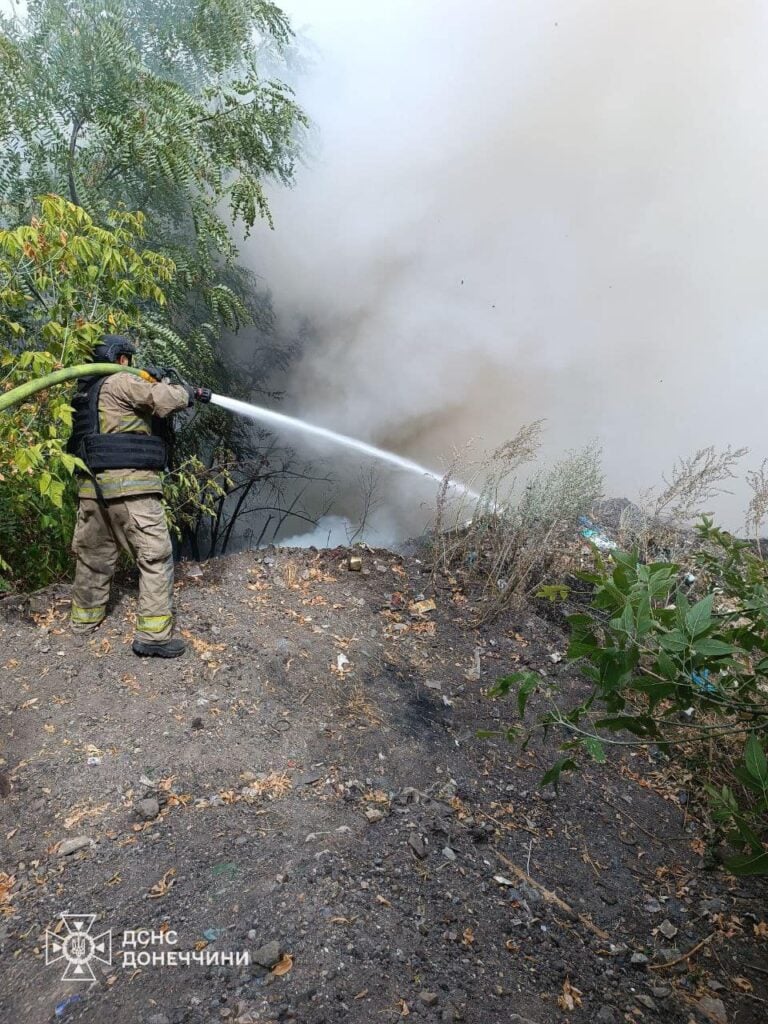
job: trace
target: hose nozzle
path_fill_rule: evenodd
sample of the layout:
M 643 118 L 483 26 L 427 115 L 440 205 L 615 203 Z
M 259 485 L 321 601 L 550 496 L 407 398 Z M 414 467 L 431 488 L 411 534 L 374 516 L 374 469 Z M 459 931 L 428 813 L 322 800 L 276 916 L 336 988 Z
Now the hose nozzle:
M 211 401 L 212 393 L 210 389 L 205 387 L 193 386 L 194 399 L 199 402 L 208 403 Z

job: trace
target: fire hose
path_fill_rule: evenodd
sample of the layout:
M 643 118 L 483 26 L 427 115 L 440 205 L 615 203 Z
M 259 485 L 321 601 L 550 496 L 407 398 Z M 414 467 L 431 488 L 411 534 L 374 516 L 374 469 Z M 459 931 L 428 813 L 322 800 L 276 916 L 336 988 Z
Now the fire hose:
M 92 363 L 62 369 L 20 385 L 0 395 L 0 412 L 26 400 L 38 392 L 73 379 L 91 376 L 101 376 L 121 372 L 132 373 L 147 381 L 154 382 L 160 379 L 151 372 L 113 363 Z M 189 390 L 192 399 L 202 402 L 210 402 L 212 392 L 206 388 L 186 384 L 175 370 L 163 369 L 155 372 L 162 373 L 163 377 L 176 376 L 179 382 Z

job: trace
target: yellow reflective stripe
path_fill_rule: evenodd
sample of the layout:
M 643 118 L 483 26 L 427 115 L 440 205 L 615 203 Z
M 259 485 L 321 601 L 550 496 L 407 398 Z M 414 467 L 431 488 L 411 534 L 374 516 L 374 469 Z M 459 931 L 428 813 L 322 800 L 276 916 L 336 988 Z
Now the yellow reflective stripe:
M 140 479 L 129 478 L 125 480 L 109 482 L 97 479 L 101 490 L 105 497 L 125 496 L 129 495 L 162 492 L 162 481 L 159 475 L 152 478 Z M 80 484 L 78 492 L 80 497 L 96 497 L 96 490 L 92 482 L 84 479 Z
M 149 434 L 150 430 L 147 426 L 146 422 L 137 416 L 127 416 L 119 418 L 119 428 L 117 432 L 133 432 L 145 434 Z
M 91 624 L 99 622 L 106 616 L 106 605 L 99 606 L 91 608 L 83 608 L 74 604 L 71 605 L 71 621 L 76 623 Z
M 172 615 L 159 615 L 157 616 L 138 616 L 136 624 L 138 630 L 148 632 L 160 632 L 167 628 L 172 622 Z

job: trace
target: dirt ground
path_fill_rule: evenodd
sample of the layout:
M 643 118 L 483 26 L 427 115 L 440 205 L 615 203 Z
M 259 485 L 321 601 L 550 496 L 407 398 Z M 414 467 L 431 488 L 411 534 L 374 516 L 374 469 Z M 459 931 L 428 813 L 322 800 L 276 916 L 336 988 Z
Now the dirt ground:
M 133 586 L 123 583 L 108 621 L 89 639 L 75 638 L 66 630 L 66 587 L 5 605 L 0 625 L 2 680 L 0 756 L 0 1022 L 32 1024 L 58 1020 L 150 1024 L 251 1024 L 290 1020 L 307 1024 L 465 1021 L 469 1024 L 648 1021 L 747 1024 L 768 1019 L 768 925 L 764 882 L 704 870 L 703 829 L 659 759 L 625 755 L 565 778 L 558 794 L 538 787 L 555 748 L 518 746 L 477 732 L 514 719 L 511 703 L 490 701 L 484 693 L 496 677 L 522 666 L 542 671 L 542 702 L 549 677 L 573 672 L 555 661 L 566 645 L 561 627 L 529 611 L 477 631 L 468 625 L 471 600 L 457 588 L 434 593 L 419 559 L 366 550 L 361 573 L 348 572 L 345 551 L 248 552 L 196 569 L 178 567 L 179 623 L 192 642 L 183 660 L 139 660 L 130 651 Z M 96 915 L 80 922 L 91 937 L 111 930 L 112 954 L 87 959 L 96 980 L 62 980 L 61 942 L 72 928 L 60 915 Z M 125 932 L 156 933 L 153 945 L 124 945 Z M 227 962 L 247 950 L 250 965 Z

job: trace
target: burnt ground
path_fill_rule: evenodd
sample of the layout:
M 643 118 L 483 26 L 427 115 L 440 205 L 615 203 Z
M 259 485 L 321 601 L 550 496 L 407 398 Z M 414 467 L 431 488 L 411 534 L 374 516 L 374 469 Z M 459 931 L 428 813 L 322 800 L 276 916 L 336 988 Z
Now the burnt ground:
M 179 621 L 194 645 L 183 659 L 166 663 L 136 659 L 129 648 L 134 591 L 124 584 L 108 622 L 85 642 L 66 631 L 66 588 L 53 589 L 22 603 L 7 602 L 0 628 L 2 695 L 0 834 L 0 1021 L 34 1024 L 56 1020 L 150 1024 L 389 1022 L 409 1016 L 423 1022 L 707 1022 L 743 1024 L 765 1020 L 768 1003 L 768 930 L 764 882 L 704 870 L 704 830 L 662 762 L 647 755 L 620 755 L 564 779 L 557 794 L 538 785 L 555 748 L 478 738 L 477 731 L 513 718 L 511 702 L 491 702 L 483 693 L 498 676 L 522 666 L 542 670 L 542 703 L 552 675 L 579 688 L 574 670 L 551 659 L 565 648 L 562 628 L 531 610 L 479 630 L 469 627 L 471 598 L 450 589 L 434 594 L 421 563 L 385 552 L 363 552 L 364 572 L 348 572 L 344 552 L 280 551 L 243 554 L 207 565 L 200 577 L 178 568 Z M 90 934 L 113 930 L 113 965 L 93 961 L 95 982 L 62 981 L 62 962 L 45 965 L 46 928 L 63 935 L 60 913 L 97 915 Z M 122 933 L 139 929 L 177 932 L 177 945 L 152 945 L 146 951 L 210 954 L 247 951 L 258 961 L 249 966 L 125 964 Z M 408 607 L 425 596 L 437 606 Z

